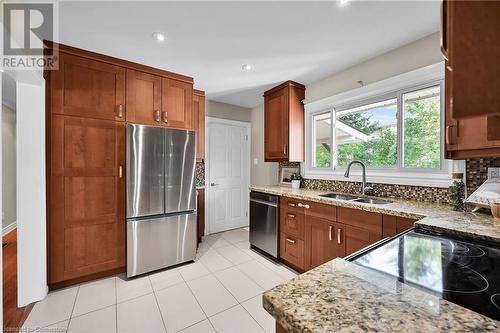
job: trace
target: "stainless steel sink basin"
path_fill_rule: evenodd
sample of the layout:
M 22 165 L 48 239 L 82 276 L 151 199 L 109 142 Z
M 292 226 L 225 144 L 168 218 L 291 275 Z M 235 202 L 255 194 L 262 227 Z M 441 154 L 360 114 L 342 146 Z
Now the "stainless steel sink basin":
M 349 195 L 340 194 L 332 193 L 326 193 L 328 194 L 319 195 L 322 197 L 326 197 L 339 200 L 353 200 L 358 198 L 360 197 Z
M 351 201 L 356 202 L 358 202 L 372 204 L 387 204 L 392 203 L 389 201 L 377 199 L 367 198 L 358 198 Z

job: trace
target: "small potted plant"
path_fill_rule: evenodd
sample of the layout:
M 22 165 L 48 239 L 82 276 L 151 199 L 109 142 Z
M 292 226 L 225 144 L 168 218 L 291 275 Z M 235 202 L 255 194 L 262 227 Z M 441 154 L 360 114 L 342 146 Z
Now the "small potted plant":
M 295 173 L 293 173 L 290 177 L 293 189 L 298 189 L 300 188 L 300 184 L 302 179 L 302 177 L 299 172 L 298 174 L 297 172 Z

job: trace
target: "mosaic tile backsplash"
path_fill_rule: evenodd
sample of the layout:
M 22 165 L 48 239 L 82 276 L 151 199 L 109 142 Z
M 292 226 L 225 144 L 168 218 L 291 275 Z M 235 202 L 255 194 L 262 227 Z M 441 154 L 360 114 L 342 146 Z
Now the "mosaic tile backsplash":
M 370 184 L 375 190 L 374 196 L 393 198 L 399 198 L 427 202 L 450 203 L 450 191 L 446 188 L 385 184 L 372 183 Z M 474 159 L 466 161 L 466 171 L 467 187 L 469 195 L 487 179 L 487 167 L 500 166 L 500 158 L 492 158 L 490 159 Z M 354 182 L 330 180 L 304 179 L 301 186 L 305 188 L 335 192 L 355 194 L 359 194 L 361 185 L 359 182 Z M 282 162 L 280 167 L 300 167 L 300 163 Z
M 205 166 L 203 162 L 198 162 L 196 163 L 195 174 L 195 182 L 197 187 L 200 186 L 204 186 L 205 184 Z

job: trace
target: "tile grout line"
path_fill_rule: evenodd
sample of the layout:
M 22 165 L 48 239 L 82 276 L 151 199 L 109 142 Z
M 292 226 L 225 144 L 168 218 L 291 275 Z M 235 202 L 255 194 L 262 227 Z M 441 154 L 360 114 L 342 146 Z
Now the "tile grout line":
M 118 322 L 117 309 L 118 305 L 117 298 L 117 278 L 116 274 L 114 278 L 115 284 L 114 282 L 115 294 L 115 332 L 118 333 Z
M 73 314 L 76 304 L 79 294 L 81 286 L 81 284 L 79 284 L 77 290 L 77 291 L 73 305 L 68 322 L 66 329 L 66 331 L 69 331 L 69 327 L 71 323 L 73 316 Z
M 164 326 L 165 332 L 169 333 L 168 332 L 162 312 L 160 307 L 159 304 L 156 293 L 155 291 L 150 277 L 152 275 L 149 275 L 147 276 L 151 287 L 153 291 L 153 293 L 156 303 L 158 310 L 159 311 L 163 326 Z

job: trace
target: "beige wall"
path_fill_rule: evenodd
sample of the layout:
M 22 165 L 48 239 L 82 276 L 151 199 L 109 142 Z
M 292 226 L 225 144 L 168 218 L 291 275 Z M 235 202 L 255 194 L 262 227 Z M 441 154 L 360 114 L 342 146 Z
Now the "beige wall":
M 242 121 L 247 122 L 251 122 L 251 109 L 238 106 L 230 104 L 224 103 L 208 100 L 206 103 L 206 111 L 205 109 L 206 116 L 231 120 Z
M 362 81 L 366 84 L 372 83 L 378 81 L 436 63 L 443 61 L 440 51 L 439 33 L 435 33 L 416 41 L 368 60 L 324 79 L 310 84 L 306 86 L 306 101 L 310 102 L 332 96 L 342 92 L 348 91 L 359 87 L 358 81 Z
M 278 183 L 278 163 L 272 162 L 264 162 L 264 110 L 263 105 L 251 109 L 251 114 L 251 185 L 273 185 Z
M 16 221 L 16 140 L 16 118 L 15 111 L 2 104 L 2 181 L 2 200 L 3 214 L 2 227 L 5 227 Z

